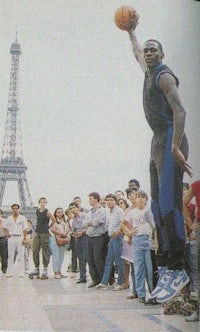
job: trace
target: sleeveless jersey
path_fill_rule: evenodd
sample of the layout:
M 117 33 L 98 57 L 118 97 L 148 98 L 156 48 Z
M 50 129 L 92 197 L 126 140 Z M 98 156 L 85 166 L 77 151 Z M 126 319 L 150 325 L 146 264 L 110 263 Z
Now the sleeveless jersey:
M 179 81 L 173 73 L 166 65 L 161 64 L 154 68 L 154 73 L 149 76 L 146 71 L 145 76 L 143 91 L 143 103 L 145 115 L 147 121 L 153 132 L 162 130 L 168 127 L 173 125 L 173 112 L 163 92 L 159 87 L 159 79 L 162 74 L 167 73 L 171 74 L 175 78 L 177 87 L 179 83 Z
M 44 233 L 48 234 L 49 232 L 49 218 L 47 216 L 48 209 L 46 209 L 42 212 L 38 211 L 40 210 L 38 208 L 36 211 L 37 220 L 36 229 L 36 233 Z

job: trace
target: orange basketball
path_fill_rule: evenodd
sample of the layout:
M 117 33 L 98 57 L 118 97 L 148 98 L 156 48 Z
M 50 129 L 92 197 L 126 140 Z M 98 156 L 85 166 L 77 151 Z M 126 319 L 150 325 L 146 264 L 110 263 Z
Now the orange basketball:
M 126 27 L 123 25 L 129 25 L 131 24 L 134 30 L 138 22 L 139 16 L 135 9 L 133 7 L 125 5 L 123 5 L 116 10 L 114 16 L 114 21 L 117 27 L 122 30 L 126 30 Z

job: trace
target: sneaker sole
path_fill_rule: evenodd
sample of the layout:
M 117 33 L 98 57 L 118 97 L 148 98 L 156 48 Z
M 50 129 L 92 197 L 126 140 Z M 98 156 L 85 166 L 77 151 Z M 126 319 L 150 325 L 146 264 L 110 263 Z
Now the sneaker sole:
M 151 299 L 156 298 L 159 293 L 161 292 L 162 288 L 160 288 L 160 289 L 154 292 L 155 293 L 152 292 L 149 297 Z
M 107 287 L 103 288 L 105 287 L 99 287 L 97 288 L 96 286 L 96 289 L 101 290 L 107 290 L 109 288 Z

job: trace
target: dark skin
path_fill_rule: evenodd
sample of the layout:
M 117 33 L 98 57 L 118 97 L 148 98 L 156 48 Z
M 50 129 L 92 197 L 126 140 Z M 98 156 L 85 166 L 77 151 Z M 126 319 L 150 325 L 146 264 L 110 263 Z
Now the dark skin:
M 185 172 L 192 178 L 192 173 L 191 166 L 187 162 L 183 154 L 180 149 L 181 144 L 184 132 L 185 120 L 185 111 L 182 105 L 175 79 L 172 75 L 166 73 L 160 76 L 159 83 L 160 89 L 162 90 L 173 112 L 173 136 L 171 150 L 173 156 L 176 162 L 182 169 Z M 135 29 L 133 22 L 129 22 L 131 23 L 125 27 L 129 35 L 133 49 L 134 56 L 140 65 L 143 71 L 148 73 L 150 76 L 154 67 L 162 63 L 164 57 L 164 53 L 160 49 L 159 44 L 155 41 L 147 41 L 144 45 L 144 47 L 141 47 L 136 37 L 134 29 Z

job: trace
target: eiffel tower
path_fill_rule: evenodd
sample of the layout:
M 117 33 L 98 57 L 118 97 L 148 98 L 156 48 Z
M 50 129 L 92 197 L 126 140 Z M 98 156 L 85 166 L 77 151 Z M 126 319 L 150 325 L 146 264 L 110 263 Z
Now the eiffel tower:
M 17 32 L 16 35 L 15 42 L 13 42 L 10 49 L 10 53 L 12 58 L 11 65 L 8 105 L 4 139 L 1 159 L 0 164 L 0 206 L 3 211 L 5 216 L 11 213 L 10 207 L 2 206 L 3 198 L 7 181 L 16 181 L 18 185 L 20 203 L 19 203 L 21 207 L 20 212 L 24 214 L 27 218 L 32 220 L 33 224 L 35 224 L 35 208 L 32 201 L 26 177 L 26 172 L 27 168 L 24 163 L 23 158 L 21 135 L 20 113 L 19 102 L 19 57 L 21 54 L 21 47 L 17 40 Z

